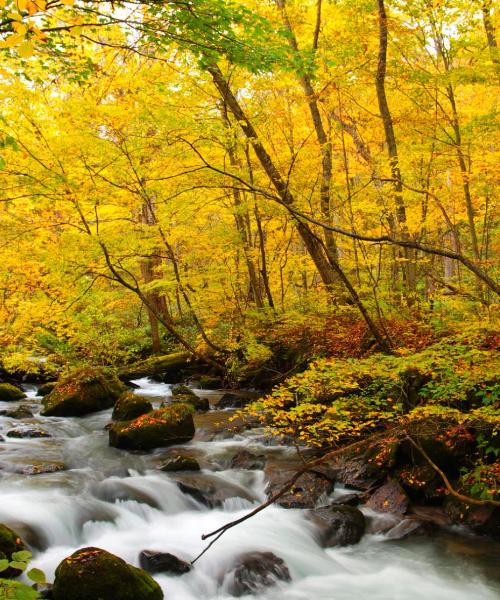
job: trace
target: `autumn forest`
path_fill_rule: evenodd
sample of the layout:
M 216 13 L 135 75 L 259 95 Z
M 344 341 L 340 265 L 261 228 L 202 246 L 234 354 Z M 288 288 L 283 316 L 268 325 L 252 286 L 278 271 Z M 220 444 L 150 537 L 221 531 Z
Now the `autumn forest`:
M 493 0 L 0 0 L 0 415 L 0 501 L 0 598 L 75 600 L 147 600 L 237 597 L 335 600 L 442 597 L 493 599 L 500 589 L 497 561 L 500 535 L 500 436 L 497 185 L 499 180 L 500 8 Z M 39 507 L 53 501 L 69 507 L 68 485 L 85 490 L 86 512 L 122 511 L 119 517 L 89 517 L 75 537 L 58 537 Z M 382 573 L 369 589 L 341 578 L 333 567 L 342 546 L 351 546 L 360 572 L 376 568 L 371 552 L 398 567 L 391 591 Z M 398 544 L 425 562 L 439 554 L 425 597 Z M 145 502 L 152 514 L 138 526 L 122 502 Z M 161 491 L 178 502 L 179 517 L 154 499 Z M 94 564 L 79 583 L 73 570 L 77 562 Z M 127 569 L 135 569 L 129 588 L 116 591 Z M 51 501 L 34 485 L 45 478 L 53 496 Z M 137 540 L 122 537 L 129 527 L 136 532 Z M 173 531 L 170 546 L 158 532 Z M 253 478 L 262 470 L 265 489 Z M 226 534 L 204 554 L 204 546 Z

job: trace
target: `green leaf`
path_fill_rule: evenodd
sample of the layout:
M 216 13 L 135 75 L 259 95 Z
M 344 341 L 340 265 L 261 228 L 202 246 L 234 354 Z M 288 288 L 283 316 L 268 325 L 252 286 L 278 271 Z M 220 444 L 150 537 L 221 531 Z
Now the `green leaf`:
M 0 562 L 0 572 L 5 571 L 9 566 L 9 561 L 6 559 L 1 559 Z
M 46 583 L 46 578 L 45 573 L 41 570 L 36 568 L 32 568 L 31 570 L 27 572 L 27 577 L 32 581 L 39 584 L 43 584 Z
M 15 569 L 20 569 L 18 570 L 24 571 L 26 568 L 28 563 L 27 562 L 15 561 L 11 561 L 9 565 L 11 567 Z
M 23 550 L 16 552 L 12 553 L 12 560 L 17 561 L 27 562 L 28 561 L 32 558 L 32 553 L 28 551 L 24 550 Z

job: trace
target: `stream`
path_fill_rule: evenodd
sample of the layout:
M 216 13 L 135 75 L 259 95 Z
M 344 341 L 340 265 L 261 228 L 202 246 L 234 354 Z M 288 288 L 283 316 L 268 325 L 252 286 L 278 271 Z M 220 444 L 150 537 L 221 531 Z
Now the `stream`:
M 0 521 L 16 529 L 34 550 L 33 565 L 43 570 L 51 582 L 58 562 L 82 546 L 95 546 L 105 549 L 138 566 L 138 553 L 145 549 L 169 552 L 189 562 L 207 545 L 199 537 L 240 516 L 265 499 L 264 472 L 229 469 L 230 458 L 240 449 L 285 459 L 294 456 L 294 449 L 270 444 L 260 429 L 232 434 L 226 421 L 231 411 L 214 411 L 196 416 L 197 434 L 191 442 L 182 446 L 182 452 L 190 454 L 200 462 L 203 476 L 211 476 L 222 484 L 242 488 L 242 498 L 228 498 L 220 508 L 211 509 L 181 491 L 176 482 L 177 474 L 159 471 L 157 467 L 176 451 L 167 447 L 148 453 L 129 453 L 108 446 L 108 433 L 104 429 L 111 417 L 111 409 L 80 418 L 41 417 L 35 386 L 25 386 L 28 398 L 18 402 L 0 402 L 0 410 L 27 404 L 35 417 L 17 421 L 5 416 L 0 417 L 0 432 L 5 438 L 0 447 Z M 230 567 L 238 554 L 249 551 L 269 551 L 286 561 L 293 582 L 280 584 L 248 598 L 263 600 L 384 600 L 497 600 L 500 596 L 500 560 L 498 544 L 449 532 L 434 536 L 392 541 L 382 534 L 366 534 L 359 544 L 347 547 L 324 549 L 318 545 L 313 525 L 304 518 L 303 511 L 272 506 L 225 534 L 197 563 L 191 572 L 181 577 L 154 575 L 164 591 L 166 600 L 222 600 L 232 598 L 228 591 Z M 140 378 L 136 392 L 149 397 L 156 405 L 170 395 L 170 386 Z M 42 429 L 51 434 L 51 438 L 19 439 L 4 436 L 9 430 L 28 426 Z M 25 475 L 34 469 L 53 468 L 54 472 Z M 209 398 L 216 399 L 218 393 L 204 391 Z M 335 488 L 334 496 L 344 493 L 341 488 Z

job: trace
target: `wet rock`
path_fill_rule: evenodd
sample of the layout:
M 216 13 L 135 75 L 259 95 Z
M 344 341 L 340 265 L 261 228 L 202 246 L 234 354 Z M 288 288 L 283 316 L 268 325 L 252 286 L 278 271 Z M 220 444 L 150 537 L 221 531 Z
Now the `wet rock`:
M 195 431 L 191 406 L 184 404 L 174 404 L 145 414 L 132 421 L 114 423 L 109 430 L 109 442 L 111 446 L 124 449 L 135 450 L 147 450 L 188 442 L 193 438 Z
M 450 518 L 442 507 L 432 506 L 428 506 L 412 505 L 411 509 L 412 517 L 413 515 L 422 521 L 428 522 L 432 526 L 443 528 L 449 527 L 452 523 Z
M 256 470 L 260 470 L 264 468 L 266 461 L 266 457 L 263 455 L 258 455 L 253 453 L 246 450 L 242 450 L 233 456 L 230 464 L 231 468 L 235 469 Z
M 484 506 L 472 505 L 466 505 L 453 498 L 448 498 L 444 506 L 446 513 L 454 524 L 459 524 L 464 525 L 474 533 L 491 537 L 495 539 L 500 539 L 500 510 L 498 507 L 485 505 Z
M 344 546 L 358 543 L 364 534 L 366 527 L 365 519 L 363 513 L 355 507 L 344 505 L 330 505 L 332 506 L 318 508 L 313 510 L 308 513 L 308 518 L 315 523 L 319 530 L 320 541 L 323 547 Z
M 200 466 L 197 460 L 189 456 L 182 455 L 178 455 L 170 459 L 163 464 L 158 466 L 157 468 L 162 471 L 166 472 L 189 471 L 200 471 Z
M 278 499 L 276 503 L 285 508 L 314 508 L 323 497 L 329 494 L 333 491 L 334 481 L 323 473 L 314 471 L 310 471 L 305 473 L 297 480 L 292 489 Z M 279 492 L 289 479 L 295 474 L 294 470 L 284 469 L 280 463 L 268 463 L 265 472 L 268 483 L 265 490 L 268 498 Z
M 168 573 L 174 575 L 181 575 L 189 572 L 192 568 L 191 564 L 179 558 L 172 554 L 148 550 L 142 550 L 139 555 L 139 563 L 142 569 L 151 573 Z
M 22 399 L 26 397 L 25 393 L 17 387 L 9 383 L 0 383 L 0 401 L 14 401 Z
M 197 398 L 198 397 L 192 389 L 185 385 L 178 385 L 173 388 L 171 393 L 173 397 L 178 396 L 188 396 Z
M 397 540 L 404 539 L 413 535 L 427 535 L 431 533 L 433 529 L 431 524 L 416 517 L 410 516 L 402 520 L 397 524 L 386 532 L 385 538 L 389 540 Z
M 222 385 L 222 381 L 219 377 L 207 375 L 202 375 L 197 380 L 197 386 L 201 389 L 211 390 L 215 390 L 219 389 Z
M 379 512 L 386 512 L 403 514 L 407 511 L 409 504 L 409 500 L 404 490 L 397 481 L 396 481 L 390 479 L 380 487 L 370 498 L 367 503 L 367 507 Z
M 112 407 L 116 401 L 127 389 L 113 373 L 101 369 L 89 368 L 79 370 L 57 383 L 53 390 L 42 400 L 44 408 L 42 414 L 49 416 L 81 416 Z
M 156 499 L 143 490 L 140 490 L 127 483 L 127 481 L 119 478 L 110 478 L 97 483 L 92 489 L 93 495 L 97 498 L 106 502 L 111 503 L 130 500 L 150 506 L 159 509 L 160 507 Z M 104 519 L 96 519 L 95 515 L 91 515 L 91 520 L 109 520 L 109 515 L 104 514 Z
M 41 385 L 40 386 L 37 391 L 37 396 L 39 396 L 43 397 L 47 395 L 53 390 L 56 385 L 56 382 L 48 382 Z
M 0 415 L 8 417 L 14 419 L 26 419 L 33 418 L 34 415 L 29 406 L 24 405 L 20 405 L 20 406 L 14 409 L 0 411 Z
M 128 564 L 120 558 L 104 550 L 93 547 L 86 547 L 78 550 L 59 564 L 56 570 L 53 591 L 54 600 L 163 600 L 163 593 L 160 587 L 147 572 Z
M 0 524 L 0 559 L 6 559 L 10 561 L 13 553 L 24 550 L 27 550 L 21 538 L 18 533 L 6 525 L 4 524 Z M 11 578 L 16 577 L 22 572 L 9 566 L 6 570 L 2 571 L 1 576 L 3 578 Z
M 38 527 L 21 521 L 9 521 L 8 526 L 12 528 L 19 536 L 28 549 L 35 549 L 39 551 L 45 551 L 49 546 L 49 541 L 42 527 Z
M 35 475 L 60 472 L 66 469 L 65 465 L 61 462 L 37 462 L 37 463 L 26 465 L 22 467 L 19 471 L 24 475 L 32 476 Z
M 188 474 L 184 475 L 176 475 L 175 480 L 179 488 L 182 492 L 191 496 L 199 502 L 211 508 L 221 507 L 225 501 L 234 498 L 241 498 L 250 502 L 254 502 L 256 498 L 249 494 L 244 488 L 225 481 L 219 477 L 209 474 Z
M 332 504 L 337 506 L 338 505 L 343 506 L 341 505 L 353 506 L 355 507 L 359 505 L 362 500 L 362 495 L 355 493 L 346 494 L 341 496 L 333 501 Z
M 31 587 L 38 592 L 40 598 L 44 600 L 53 600 L 54 596 L 53 595 L 53 584 L 47 583 L 42 584 L 35 584 Z
M 153 407 L 150 401 L 146 398 L 135 394 L 131 392 L 127 392 L 118 398 L 114 406 L 112 417 L 113 421 L 129 421 L 134 419 L 153 410 Z
M 269 587 L 276 585 L 279 581 L 286 582 L 292 581 L 288 568 L 283 560 L 270 552 L 253 552 L 241 555 L 236 561 L 233 579 L 229 587 L 230 594 L 237 597 L 259 593 Z
M 190 395 L 184 394 L 179 394 L 174 396 L 173 395 L 171 402 L 175 404 L 179 402 L 182 403 L 186 403 L 192 405 L 196 412 L 205 412 L 209 410 L 210 406 L 208 398 L 199 397 L 194 394 Z
M 337 480 L 348 487 L 365 491 L 370 489 L 378 482 L 383 480 L 395 465 L 399 442 L 389 439 L 372 445 L 359 455 L 352 455 L 347 457 L 335 465 L 337 469 Z
M 253 400 L 257 399 L 258 395 L 254 393 L 241 391 L 237 393 L 226 393 L 221 396 L 217 403 L 217 409 L 236 408 L 243 408 Z
M 7 432 L 7 437 L 14 438 L 24 439 L 25 438 L 52 438 L 51 434 L 41 429 L 35 428 L 17 428 Z

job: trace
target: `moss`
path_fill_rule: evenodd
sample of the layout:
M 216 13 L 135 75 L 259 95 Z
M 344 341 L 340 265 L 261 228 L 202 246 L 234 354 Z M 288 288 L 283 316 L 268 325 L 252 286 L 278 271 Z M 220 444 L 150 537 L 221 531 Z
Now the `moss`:
M 125 387 L 113 373 L 100 369 L 87 368 L 74 372 L 56 384 L 54 388 L 42 401 L 44 408 L 42 414 L 49 416 L 80 416 L 112 407 L 117 399 L 126 391 Z
M 10 561 L 13 553 L 24 550 L 26 549 L 21 537 L 13 530 L 3 524 L 0 524 L 0 559 L 6 559 Z M 2 572 L 1 577 L 8 578 L 19 576 L 20 570 L 9 568 Z
M 194 410 L 198 412 L 205 412 L 209 410 L 210 406 L 209 402 L 207 398 L 201 398 L 195 395 L 183 394 L 173 396 L 172 403 L 184 403 L 193 406 Z
M 110 426 L 109 433 L 109 442 L 111 446 L 127 449 L 149 450 L 154 448 L 168 446 L 189 441 L 193 438 L 195 431 L 193 419 L 193 407 L 186 404 L 174 404 L 145 414 L 130 422 L 117 422 Z
M 13 401 L 25 398 L 26 397 L 23 391 L 13 385 L 6 383 L 0 383 L 0 401 Z
M 197 396 L 188 386 L 184 385 L 180 385 L 175 387 L 172 389 L 172 396 L 188 396 L 197 398 Z
M 149 574 L 142 570 L 128 564 L 120 558 L 102 549 L 91 547 L 87 547 L 77 551 L 60 563 L 56 570 L 53 591 L 54 600 L 162 600 L 164 596 L 160 587 Z
M 134 419 L 153 410 L 151 402 L 146 398 L 136 395 L 131 392 L 127 392 L 120 397 L 115 404 L 112 416 L 112 419 L 116 421 L 128 421 Z

